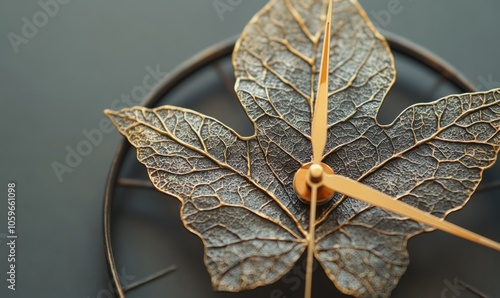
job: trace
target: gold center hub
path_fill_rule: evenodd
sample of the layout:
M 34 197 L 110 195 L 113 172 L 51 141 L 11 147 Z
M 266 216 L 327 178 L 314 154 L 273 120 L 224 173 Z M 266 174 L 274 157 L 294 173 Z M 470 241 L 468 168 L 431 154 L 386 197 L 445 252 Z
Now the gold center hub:
M 330 174 L 334 174 L 334 171 L 327 165 L 323 163 L 319 164 L 307 163 L 300 168 L 296 173 L 294 177 L 293 183 L 294 189 L 297 195 L 301 201 L 309 205 L 311 201 L 311 186 L 308 182 L 308 176 L 310 183 L 317 184 L 321 182 L 324 173 Z M 330 201 L 333 197 L 334 191 L 321 185 L 318 189 L 317 202 L 318 205 L 324 204 Z

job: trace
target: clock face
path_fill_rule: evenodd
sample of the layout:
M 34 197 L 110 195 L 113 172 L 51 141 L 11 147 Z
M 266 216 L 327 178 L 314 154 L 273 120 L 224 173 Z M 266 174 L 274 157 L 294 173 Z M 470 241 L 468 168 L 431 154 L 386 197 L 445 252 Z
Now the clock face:
M 164 295 L 184 297 L 303 297 L 305 259 L 301 258 L 292 270 L 275 284 L 242 293 L 216 293 L 211 289 L 209 276 L 203 263 L 203 247 L 199 238 L 185 230 L 179 217 L 180 203 L 175 199 L 157 192 L 151 187 L 126 187 L 118 186 L 113 197 L 112 224 L 112 238 L 117 267 L 119 272 L 123 269 L 137 279 L 147 276 L 169 266 L 176 265 L 178 269 L 169 275 L 128 293 L 126 297 L 142 297 Z M 494 296 L 500 294 L 500 258 L 497 252 L 444 233 L 437 231 L 420 235 L 409 240 L 410 265 L 393 293 L 394 297 L 480 297 L 474 291 Z M 155 105 L 169 104 L 189 108 L 218 119 L 242 135 L 252 135 L 254 129 L 248 120 L 233 92 L 234 78 L 229 55 L 192 72 L 160 99 Z M 452 94 L 464 92 L 420 62 L 394 52 L 398 75 L 396 83 L 383 105 L 378 119 L 382 124 L 389 123 L 405 108 L 417 102 L 430 101 Z M 461 226 L 493 239 L 500 239 L 500 202 L 497 188 L 476 193 L 464 209 L 450 215 L 447 219 Z M 129 149 L 124 159 L 120 161 L 123 165 L 119 175 L 120 179 L 132 179 L 145 182 L 149 179 L 143 166 L 136 161 L 135 150 Z M 317 264 L 314 279 L 314 297 L 343 297 Z M 495 166 L 484 174 L 482 186 L 500 180 L 500 166 Z M 135 281 L 129 276 L 124 283 Z

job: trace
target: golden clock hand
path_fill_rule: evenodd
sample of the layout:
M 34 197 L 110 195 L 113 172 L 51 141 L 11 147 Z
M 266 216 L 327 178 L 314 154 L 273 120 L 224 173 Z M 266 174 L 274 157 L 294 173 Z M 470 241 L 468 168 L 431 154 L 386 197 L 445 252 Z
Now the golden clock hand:
M 313 163 L 320 164 L 323 152 L 325 148 L 327 136 L 327 124 L 328 102 L 328 85 L 330 49 L 330 33 L 332 9 L 332 3 L 330 0 L 324 32 L 322 56 L 319 77 L 318 88 L 313 115 L 311 129 L 311 138 L 313 154 Z
M 311 128 L 311 142 L 313 154 L 313 162 L 308 172 L 307 183 L 311 188 L 311 195 L 309 221 L 308 246 L 306 272 L 305 298 L 310 298 L 312 290 L 312 277 L 313 259 L 315 243 L 315 234 L 316 212 L 318 188 L 320 187 L 319 180 L 323 173 L 323 169 L 321 165 L 321 160 L 326 143 L 327 133 L 328 94 L 329 57 L 330 41 L 330 32 L 332 13 L 332 1 L 330 0 L 327 13 L 323 41 L 323 46 L 317 93 L 312 119 Z
M 500 251 L 500 244 L 494 241 L 465 229 L 461 227 L 434 216 L 419 209 L 406 204 L 368 186 L 340 175 L 332 175 L 324 173 L 322 179 L 322 185 L 345 195 L 398 214 L 404 216 L 454 235 L 488 247 Z
M 311 197 L 310 212 L 309 225 L 308 244 L 306 270 L 305 291 L 304 298 L 311 298 L 312 288 L 313 262 L 313 257 L 315 241 L 315 229 L 316 215 L 317 197 L 319 185 L 316 183 L 311 183 Z M 314 169 L 318 165 L 314 164 L 311 167 Z

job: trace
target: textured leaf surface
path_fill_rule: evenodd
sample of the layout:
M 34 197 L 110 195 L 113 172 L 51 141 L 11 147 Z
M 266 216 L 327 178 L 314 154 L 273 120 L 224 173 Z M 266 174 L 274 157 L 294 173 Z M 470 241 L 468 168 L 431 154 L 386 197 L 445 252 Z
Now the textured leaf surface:
M 181 216 L 187 228 L 202 239 L 206 248 L 205 262 L 216 290 L 239 291 L 274 282 L 290 269 L 306 248 L 309 207 L 296 198 L 292 184 L 293 176 L 303 163 L 311 162 L 310 125 L 316 87 L 327 1 L 274 0 L 256 15 L 245 29 L 236 46 L 233 59 L 237 78 L 236 90 L 243 106 L 256 129 L 252 137 L 241 137 L 217 120 L 184 109 L 168 106 L 150 110 L 142 107 L 106 112 L 112 121 L 137 149 L 138 160 L 146 166 L 152 182 L 158 190 L 177 197 L 182 203 Z M 465 204 L 481 180 L 482 171 L 494 163 L 500 145 L 500 91 L 452 96 L 431 103 L 411 106 L 390 125 L 382 126 L 375 119 L 383 99 L 393 83 L 395 75 L 392 57 L 385 41 L 374 29 L 357 3 L 349 0 L 336 0 L 333 7 L 330 63 L 328 141 L 324 161 L 337 173 L 362 182 L 389 195 L 441 218 Z M 332 202 L 318 208 L 315 255 L 329 277 L 342 292 L 361 297 L 388 296 L 408 266 L 407 239 L 430 228 L 397 215 L 337 194 Z

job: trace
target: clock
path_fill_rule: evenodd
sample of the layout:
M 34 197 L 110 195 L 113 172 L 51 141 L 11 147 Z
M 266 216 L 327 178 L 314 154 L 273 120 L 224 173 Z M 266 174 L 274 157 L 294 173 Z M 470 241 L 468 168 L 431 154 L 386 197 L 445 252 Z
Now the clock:
M 304 280 L 304 260 L 300 259 L 292 270 L 273 285 L 246 292 L 230 294 L 212 292 L 208 284 L 209 279 L 202 266 L 202 250 L 200 241 L 184 231 L 178 219 L 179 206 L 174 199 L 166 200 L 165 196 L 152 192 L 143 168 L 135 161 L 135 152 L 123 144 L 114 163 L 108 185 L 105 208 L 105 229 L 108 259 L 115 281 L 119 279 L 121 266 L 126 266 L 127 272 L 142 276 L 146 276 L 175 264 L 177 269 L 161 279 L 165 286 L 160 292 L 183 297 L 230 297 L 302 297 Z M 393 292 L 394 296 L 414 297 L 433 296 L 471 295 L 475 293 L 495 293 L 494 283 L 499 272 L 494 260 L 499 260 L 496 254 L 481 247 L 447 235 L 441 232 L 434 232 L 413 238 L 409 241 L 410 266 L 397 287 Z M 251 135 L 253 127 L 247 121 L 232 92 L 233 79 L 227 55 L 232 46 L 226 46 L 206 52 L 203 56 L 182 67 L 150 95 L 147 106 L 160 105 L 165 103 L 187 107 L 219 119 L 243 135 Z M 386 100 L 379 116 L 380 123 L 388 123 L 406 107 L 425 98 L 431 100 L 450 94 L 470 91 L 470 86 L 455 71 L 427 53 L 394 37 L 389 37 L 391 48 L 396 52 L 396 67 L 399 71 L 397 83 Z M 485 190 L 477 195 L 472 201 L 482 201 L 469 216 L 484 224 L 485 215 L 495 209 L 494 192 Z M 324 297 L 341 296 L 317 265 L 314 280 L 314 297 Z M 498 240 L 488 229 L 495 231 L 495 215 L 491 212 L 492 224 L 486 224 L 484 230 L 470 228 L 467 219 L 462 223 L 462 216 L 466 216 L 463 209 L 456 218 L 457 223 Z M 161 282 L 157 281 L 135 290 L 138 296 L 151 296 Z M 133 260 L 130 264 L 124 265 L 123 260 Z M 198 255 L 198 265 L 191 264 Z M 111 233 L 111 225 L 119 232 Z M 111 243 L 121 249 L 111 249 Z M 111 223 L 111 214 L 115 215 Z M 150 270 L 142 269 L 149 266 Z

